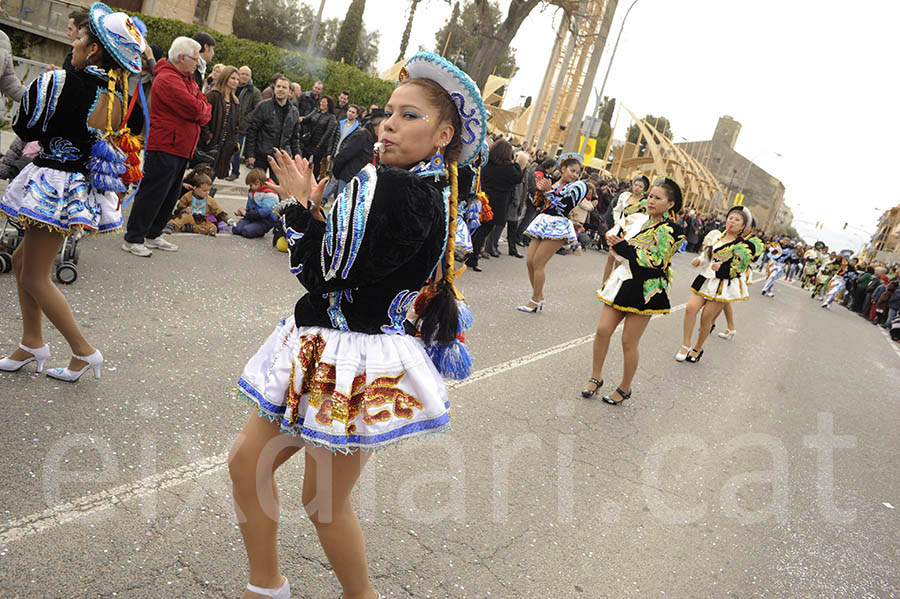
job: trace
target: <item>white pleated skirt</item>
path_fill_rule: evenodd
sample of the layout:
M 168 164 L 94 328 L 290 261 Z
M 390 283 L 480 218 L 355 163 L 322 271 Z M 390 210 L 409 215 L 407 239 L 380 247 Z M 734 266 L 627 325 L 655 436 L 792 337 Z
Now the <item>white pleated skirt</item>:
M 237 389 L 238 395 L 255 407 L 259 415 L 280 424 L 281 431 L 300 437 L 309 443 L 346 453 L 362 449 L 378 449 L 413 437 L 450 429 L 450 408 L 445 385 L 419 339 L 406 335 L 368 334 L 316 327 L 297 327 L 292 316 L 281 322 L 244 368 Z
M 25 166 L 6 189 L 0 203 L 0 211 L 10 218 L 31 226 L 46 227 L 66 236 L 80 229 L 90 233 L 115 231 L 123 225 L 118 195 L 113 192 L 102 192 L 94 190 L 84 174 L 63 171 L 46 167 L 38 167 L 32 163 Z
M 533 238 L 544 239 L 561 240 L 568 244 L 574 244 L 577 240 L 573 225 L 570 219 L 558 216 L 553 216 L 545 214 L 539 214 L 531 222 L 523 233 Z

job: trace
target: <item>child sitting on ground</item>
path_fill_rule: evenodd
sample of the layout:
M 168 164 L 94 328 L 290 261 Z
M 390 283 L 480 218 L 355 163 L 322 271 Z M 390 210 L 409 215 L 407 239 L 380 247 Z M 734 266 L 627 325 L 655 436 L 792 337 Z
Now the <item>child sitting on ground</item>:
M 211 165 L 203 163 L 198 165 L 183 178 L 181 194 L 183 195 L 193 190 L 196 185 L 195 180 L 198 176 L 203 175 L 209 176 L 210 180 L 215 180 L 215 172 Z M 211 214 L 206 219 L 216 225 L 219 233 L 230 231 L 230 223 L 223 220 L 218 220 L 215 215 Z M 216 196 L 217 188 L 212 186 L 208 195 L 213 198 Z M 170 233 L 171 229 L 165 229 L 164 233 Z
M 226 221 L 228 215 L 218 205 L 210 193 L 212 180 L 206 174 L 196 174 L 193 178 L 193 190 L 184 194 L 179 201 L 175 212 L 172 218 L 165 227 L 171 231 L 191 232 L 214 236 L 219 231 L 215 221 Z M 215 217 L 214 222 L 207 219 L 211 216 Z
M 255 168 L 250 171 L 245 180 L 250 189 L 246 207 L 235 211 L 235 215 L 244 217 L 232 227 L 232 233 L 249 238 L 256 238 L 264 236 L 269 230 L 273 228 L 278 220 L 278 216 L 273 212 L 273 208 L 280 198 L 266 183 L 266 173 L 261 169 Z

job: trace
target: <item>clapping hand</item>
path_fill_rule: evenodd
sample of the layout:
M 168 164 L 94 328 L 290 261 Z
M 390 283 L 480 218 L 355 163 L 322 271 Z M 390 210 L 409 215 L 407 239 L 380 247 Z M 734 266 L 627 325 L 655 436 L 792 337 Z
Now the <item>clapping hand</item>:
M 270 166 L 279 183 L 269 183 L 270 187 L 283 199 L 293 196 L 297 202 L 309 210 L 315 219 L 324 220 L 320 208 L 324 189 L 327 183 L 327 177 L 317 182 L 308 161 L 300 156 L 295 156 L 292 160 L 288 153 L 280 149 L 274 149 L 274 156 L 269 157 Z
M 717 271 L 719 270 L 721 266 L 721 262 L 713 262 L 711 266 L 711 267 L 713 271 Z
M 544 178 L 539 178 L 536 182 L 537 189 L 543 192 L 549 191 L 552 187 L 551 183 L 548 179 Z

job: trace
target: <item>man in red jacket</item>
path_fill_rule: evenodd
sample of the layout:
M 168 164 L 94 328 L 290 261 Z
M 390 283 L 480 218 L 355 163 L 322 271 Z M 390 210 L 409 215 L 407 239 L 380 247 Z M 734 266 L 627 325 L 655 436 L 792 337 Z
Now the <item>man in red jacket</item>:
M 197 145 L 201 127 L 211 119 L 211 107 L 192 76 L 199 61 L 200 44 L 188 37 L 177 37 L 168 51 L 168 59 L 160 59 L 155 68 L 150 104 L 150 126 L 144 160 L 144 176 L 130 212 L 122 249 L 138 256 L 149 257 L 154 249 L 176 251 L 179 247 L 160 236 L 171 215 L 178 198 L 185 169 Z

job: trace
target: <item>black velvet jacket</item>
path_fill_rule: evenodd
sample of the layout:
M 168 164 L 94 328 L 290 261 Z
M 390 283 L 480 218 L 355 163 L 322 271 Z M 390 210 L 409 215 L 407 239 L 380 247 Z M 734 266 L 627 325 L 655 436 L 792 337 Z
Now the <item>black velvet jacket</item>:
M 397 167 L 383 166 L 376 168 L 368 164 L 349 184 L 346 195 L 340 197 L 326 218 L 326 223 L 313 219 L 310 212 L 298 204 L 285 209 L 283 223 L 290 249 L 291 270 L 308 292 L 295 305 L 295 321 L 298 326 L 318 326 L 372 334 L 404 334 L 404 322 L 407 310 L 434 271 L 443 254 L 447 235 L 447 217 L 442 189 L 446 186 L 446 179 L 435 181 L 433 176 L 421 177 Z
M 38 141 L 42 150 L 33 161 L 35 165 L 70 172 L 80 172 L 87 175 L 92 145 L 106 132 L 88 126 L 88 119 L 103 95 L 107 94 L 107 77 L 105 72 L 94 67 L 82 69 L 58 70 L 43 72 L 32 82 L 22 100 L 13 125 L 14 132 L 25 141 Z M 128 125 L 134 135 L 140 134 L 143 128 L 143 112 L 140 105 L 136 104 L 129 119 Z M 123 117 L 128 106 L 122 106 Z M 122 96 L 117 92 L 116 96 L 121 102 Z

